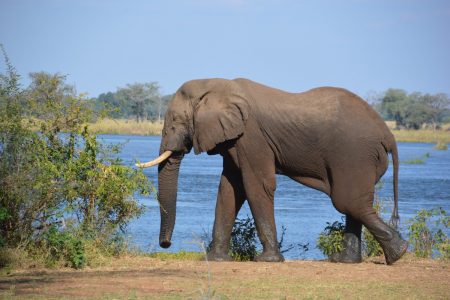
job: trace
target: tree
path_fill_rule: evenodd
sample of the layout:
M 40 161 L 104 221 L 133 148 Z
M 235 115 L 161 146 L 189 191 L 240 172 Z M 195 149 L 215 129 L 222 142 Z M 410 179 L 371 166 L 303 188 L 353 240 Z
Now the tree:
M 153 120 L 158 118 L 158 107 L 160 95 L 159 94 L 159 85 L 155 82 L 151 82 L 149 83 L 140 83 L 128 84 L 125 88 L 121 88 L 116 92 L 115 97 L 119 102 L 123 103 L 123 107 L 129 107 L 130 111 L 130 115 L 134 116 L 137 122 L 139 122 L 148 119 L 153 119 Z
M 422 125 L 427 124 L 433 125 L 434 130 L 445 118 L 450 110 L 450 98 L 445 94 L 423 94 L 419 92 L 415 92 L 408 94 L 403 90 L 397 89 L 388 89 L 381 98 L 380 103 L 375 105 L 375 107 L 382 115 L 386 120 L 395 120 L 397 125 L 403 127 L 413 129 L 419 129 Z
M 429 117 L 429 121 L 432 125 L 434 130 L 436 129 L 439 123 L 443 122 L 445 117 L 449 114 L 450 110 L 450 99 L 448 95 L 443 93 L 439 93 L 434 95 L 426 94 L 422 96 L 422 101 L 426 107 L 427 113 Z
M 116 97 L 115 93 L 111 92 L 106 92 L 108 93 L 103 93 L 99 95 L 97 99 L 94 99 L 95 106 L 95 110 L 98 111 L 103 109 L 107 109 L 109 111 L 109 115 L 113 118 L 119 118 L 129 114 L 129 112 L 124 110 L 126 107 L 121 103 L 119 99 L 116 99 Z

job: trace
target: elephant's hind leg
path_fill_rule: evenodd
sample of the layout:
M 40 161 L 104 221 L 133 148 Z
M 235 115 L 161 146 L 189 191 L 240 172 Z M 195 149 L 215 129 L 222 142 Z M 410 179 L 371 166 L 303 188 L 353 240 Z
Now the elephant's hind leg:
M 351 216 L 347 214 L 346 217 L 346 223 L 344 237 L 344 251 L 331 255 L 330 259 L 332 262 L 351 263 L 359 263 L 362 261 L 361 248 L 361 236 L 362 224 Z
M 390 265 L 402 257 L 406 252 L 408 247 L 408 243 L 402 239 L 400 235 L 396 230 L 389 226 L 378 216 L 373 208 L 366 213 L 360 216 L 359 217 L 362 222 L 366 228 L 370 231 L 375 238 L 380 244 L 383 250 L 387 264 Z
M 356 200 L 351 206 L 350 204 L 348 213 L 356 220 L 360 222 L 364 225 L 380 244 L 383 250 L 387 264 L 389 265 L 401 258 L 406 251 L 408 246 L 407 242 L 401 238 L 400 234 L 394 229 L 386 224 L 377 214 L 372 205 L 373 201 L 373 192 L 370 192 L 363 197 Z
M 387 264 L 391 264 L 398 260 L 406 251 L 407 247 L 407 242 L 402 239 L 397 231 L 386 224 L 377 214 L 373 207 L 374 191 L 374 186 L 376 174 L 368 172 L 355 172 L 350 176 L 344 173 L 338 174 L 342 176 L 334 176 L 334 184 L 331 195 L 333 203 L 337 210 L 352 218 L 347 218 L 347 224 L 349 228 L 354 227 L 353 232 L 346 230 L 346 235 L 345 244 L 348 248 L 344 253 L 340 261 L 345 261 L 349 257 L 355 261 L 359 256 L 350 254 L 360 252 L 360 243 L 353 243 L 357 240 L 351 235 L 360 236 L 360 232 L 356 231 L 360 225 L 356 228 L 358 222 L 366 227 L 380 244 L 384 252 Z

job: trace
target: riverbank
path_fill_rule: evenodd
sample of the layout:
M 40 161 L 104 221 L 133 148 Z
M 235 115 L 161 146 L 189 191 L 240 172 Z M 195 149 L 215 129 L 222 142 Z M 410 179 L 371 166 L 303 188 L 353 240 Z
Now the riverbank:
M 163 127 L 163 123 L 157 122 L 148 121 L 138 122 L 136 120 L 120 119 L 102 119 L 94 123 L 90 123 L 89 126 L 91 132 L 99 134 L 126 135 L 154 136 L 160 135 Z
M 391 130 L 395 137 L 397 142 L 415 142 L 432 143 L 436 143 L 438 142 L 447 144 L 450 143 L 450 130 L 436 130 L 436 131 L 425 129 L 421 129 L 419 130 Z
M 450 299 L 450 263 L 441 260 L 419 259 L 406 256 L 392 266 L 385 265 L 383 258 L 377 258 L 358 264 L 336 264 L 323 261 L 288 261 L 284 263 L 226 262 L 221 263 L 189 260 L 163 259 L 136 255 L 115 259 L 100 267 L 80 270 L 66 269 L 29 269 L 12 271 L 9 275 L 0 275 L 0 298 L 5 299 L 71 299 L 75 298 L 90 299 L 332 299 Z
M 163 123 L 147 121 L 141 122 L 136 122 L 135 120 L 115 119 L 104 119 L 94 123 L 89 124 L 91 131 L 98 134 L 132 135 L 140 135 L 144 136 L 153 135 L 160 135 L 163 127 Z M 444 126 L 445 130 L 437 130 L 435 131 L 427 129 L 415 130 L 399 130 L 391 129 L 398 142 L 414 142 L 435 143 L 439 142 L 448 144 L 450 141 L 450 132 L 448 124 Z

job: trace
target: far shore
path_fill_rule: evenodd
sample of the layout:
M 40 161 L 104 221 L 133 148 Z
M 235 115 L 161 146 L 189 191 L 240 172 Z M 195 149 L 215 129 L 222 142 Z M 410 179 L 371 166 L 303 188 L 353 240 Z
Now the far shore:
M 92 132 L 99 134 L 126 135 L 153 136 L 160 136 L 162 131 L 163 123 L 159 122 L 146 121 L 142 122 L 136 122 L 135 120 L 119 119 L 104 119 L 94 123 L 89 124 L 89 127 Z M 438 142 L 447 144 L 450 143 L 450 128 L 449 124 L 444 124 L 443 129 L 435 130 L 430 129 L 408 130 L 392 129 L 392 122 L 387 122 L 397 141 L 398 142 L 411 142 L 434 143 Z

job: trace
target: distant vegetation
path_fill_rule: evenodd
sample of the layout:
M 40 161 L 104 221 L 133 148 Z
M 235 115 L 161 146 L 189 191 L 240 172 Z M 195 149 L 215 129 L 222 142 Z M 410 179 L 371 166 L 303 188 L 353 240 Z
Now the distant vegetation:
M 110 111 L 110 117 L 117 119 L 133 119 L 137 122 L 148 121 L 156 121 L 161 122 L 164 117 L 168 102 L 172 97 L 172 95 L 168 95 L 162 96 L 159 91 L 160 87 L 156 82 L 150 82 L 148 83 L 141 83 L 127 84 L 126 87 L 119 88 L 114 92 L 108 92 L 100 94 L 97 98 L 90 99 L 94 102 L 97 109 L 101 109 L 108 108 Z
M 433 94 L 423 94 L 419 92 L 408 93 L 400 89 L 388 89 L 387 91 L 370 99 L 374 107 L 381 115 L 386 120 L 390 120 L 395 121 L 397 128 L 406 129 L 411 129 L 430 128 L 434 130 L 438 129 L 445 123 L 450 123 L 450 99 L 448 95 L 443 93 Z

